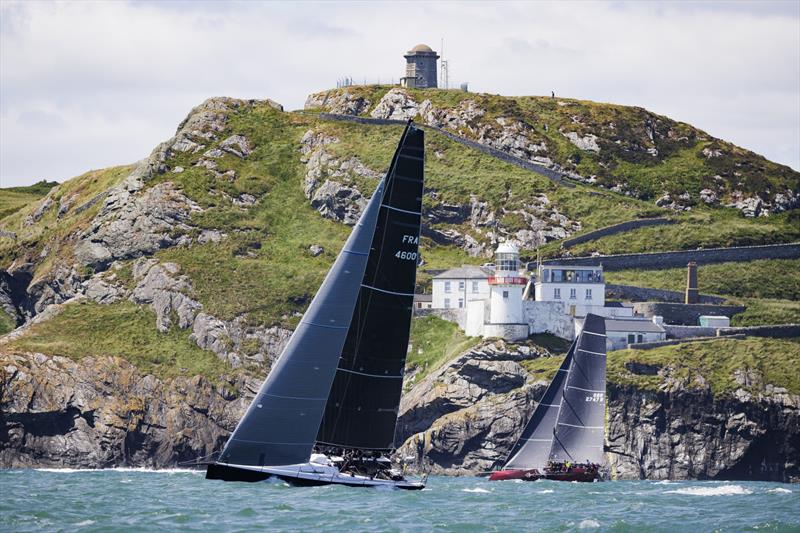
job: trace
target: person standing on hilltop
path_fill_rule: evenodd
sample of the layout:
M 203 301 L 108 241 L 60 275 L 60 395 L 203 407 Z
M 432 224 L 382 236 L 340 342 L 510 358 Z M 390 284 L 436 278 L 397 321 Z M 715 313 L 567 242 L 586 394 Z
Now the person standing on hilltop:
M 555 98 L 555 94 L 554 91 L 551 91 L 551 98 Z

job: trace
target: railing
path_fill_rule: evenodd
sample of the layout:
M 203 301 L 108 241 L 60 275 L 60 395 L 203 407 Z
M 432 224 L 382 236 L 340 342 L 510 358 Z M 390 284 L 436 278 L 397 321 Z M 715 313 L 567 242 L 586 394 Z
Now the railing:
M 512 277 L 494 276 L 490 276 L 488 280 L 489 285 L 525 285 L 528 283 L 528 279 L 524 277 Z

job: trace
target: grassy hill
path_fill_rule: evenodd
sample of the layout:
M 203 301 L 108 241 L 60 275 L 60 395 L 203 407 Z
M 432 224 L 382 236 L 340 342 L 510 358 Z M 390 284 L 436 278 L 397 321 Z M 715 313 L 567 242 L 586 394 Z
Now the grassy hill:
M 411 91 L 417 102 L 429 99 L 443 109 L 457 109 L 469 97 L 485 110 L 475 129 L 505 116 L 531 124 L 530 136 L 547 147 L 548 157 L 568 170 L 595 178 L 596 185 L 558 186 L 546 178 L 473 150 L 432 131 L 426 136 L 426 213 L 448 205 L 468 209 L 474 200 L 496 215 L 492 226 L 476 226 L 467 218 L 453 222 L 428 221 L 434 230 L 452 230 L 489 246 L 493 233 L 508 234 L 530 227 L 528 214 L 532 198 L 546 197 L 547 212 L 565 216 L 585 231 L 636 218 L 667 214 L 679 221 L 675 225 L 640 230 L 575 247 L 573 253 L 597 250 L 612 252 L 797 240 L 800 236 L 795 211 L 754 219 L 744 218 L 738 210 L 697 203 L 691 211 L 674 212 L 656 208 L 652 199 L 665 191 L 694 194 L 731 168 L 742 188 L 757 194 L 798 186 L 797 173 L 682 124 L 640 109 L 570 100 L 527 97 L 512 98 L 447 91 Z M 310 130 L 339 140 L 325 147 L 331 158 L 356 159 L 379 174 L 387 168 L 398 139 L 400 126 L 378 126 L 326 121 L 313 113 L 284 112 L 267 103 L 252 102 L 218 112 L 227 119 L 216 140 L 204 141 L 203 151 L 170 151 L 163 170 L 143 185 L 146 191 L 169 181 L 200 208 L 189 215 L 185 236 L 192 244 L 164 247 L 152 256 L 160 262 L 174 262 L 192 287 L 189 295 L 203 306 L 203 311 L 223 321 L 243 320 L 250 327 L 293 327 L 329 268 L 350 230 L 347 226 L 319 215 L 303 192 L 306 167 L 301 159 L 302 139 Z M 0 189 L 0 230 L 14 233 L 16 238 L 0 237 L 0 269 L 29 263 L 33 282 L 58 282 L 64 270 L 72 269 L 83 282 L 96 274 L 93 268 L 76 265 L 75 247 L 102 209 L 105 194 L 132 173 L 132 165 L 88 172 L 51 189 L 47 183 L 26 191 Z M 174 327 L 165 333 L 157 333 L 150 310 L 127 301 L 109 305 L 81 304 L 34 328 L 5 348 L 79 357 L 84 353 L 123 355 L 150 372 L 176 375 L 184 372 L 210 374 L 226 371 L 189 340 L 190 330 Z M 433 366 L 471 342 L 425 321 L 415 324 L 413 342 L 426 344 L 424 357 L 411 356 L 410 364 Z M 427 237 L 421 246 L 425 270 L 486 261 L 453 244 L 437 244 Z M 216 159 L 218 175 L 197 164 L 211 151 L 230 135 L 243 135 L 254 149 L 245 159 L 226 152 Z M 615 132 L 598 138 L 599 152 L 580 151 L 563 133 L 588 135 L 601 127 Z M 369 197 L 378 181 L 351 172 L 343 179 Z M 371 101 L 367 114 L 390 88 L 378 86 L 351 89 Z M 760 306 L 763 297 L 790 298 L 785 294 L 748 291 L 730 296 L 753 298 Z M 122 259 L 117 270 L 119 279 L 130 278 L 134 259 Z M 205 229 L 220 232 L 224 239 L 201 243 L 197 238 Z M 545 254 L 558 254 L 558 239 L 543 246 Z M 726 154 L 708 159 L 701 152 L 709 146 Z M 548 228 L 556 224 L 547 213 L 536 220 Z M 308 252 L 311 245 L 321 245 L 325 252 L 316 257 Z M 0 311 L 0 333 L 12 326 Z M 764 303 L 760 312 L 763 319 L 776 308 Z M 623 177 L 629 189 L 609 190 Z M 236 203 L 244 194 L 254 197 L 254 204 Z M 458 131 L 466 136 L 475 135 L 466 125 Z M 728 195 L 734 187 L 726 177 L 724 189 Z M 423 286 L 430 276 L 423 271 L 418 279 Z M 530 247 L 523 252 L 532 258 L 536 251 Z M 220 176 L 232 170 L 234 178 Z

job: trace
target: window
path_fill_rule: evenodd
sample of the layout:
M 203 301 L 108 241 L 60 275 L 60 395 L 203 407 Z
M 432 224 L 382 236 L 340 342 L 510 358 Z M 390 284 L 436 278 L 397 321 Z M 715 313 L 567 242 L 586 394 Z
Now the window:
M 586 289 L 585 294 L 585 299 L 587 300 L 591 300 L 592 298 L 592 289 Z
M 445 293 L 450 293 L 451 291 L 451 282 L 449 281 L 445 281 L 444 283 L 444 287 Z
M 572 288 L 571 290 L 570 288 L 570 299 L 576 299 L 576 289 Z
M 517 255 L 512 253 L 498 253 L 496 256 L 496 263 L 499 271 L 513 271 L 515 272 L 519 270 L 518 261 Z
M 459 298 L 458 301 L 458 306 L 459 308 L 463 308 L 464 306 L 464 300 L 463 298 Z
M 463 291 L 465 288 L 465 282 L 463 281 L 459 281 L 458 284 L 459 291 Z
M 554 299 L 558 300 L 562 299 L 561 298 L 560 288 L 555 288 L 554 291 Z
M 503 298 L 508 298 L 509 296 L 509 291 L 504 290 L 503 293 Z
M 634 344 L 635 342 L 635 335 L 633 334 L 628 334 L 627 336 L 627 340 L 628 344 Z
M 637 335 L 637 341 L 638 343 L 642 343 L 643 341 L 643 336 L 644 335 L 641 334 Z
M 445 309 L 449 309 L 450 307 L 450 300 L 449 298 L 445 298 L 444 301 L 444 307 Z
M 473 281 L 472 284 L 472 292 L 474 293 L 478 293 L 479 291 L 479 282 L 477 281 Z

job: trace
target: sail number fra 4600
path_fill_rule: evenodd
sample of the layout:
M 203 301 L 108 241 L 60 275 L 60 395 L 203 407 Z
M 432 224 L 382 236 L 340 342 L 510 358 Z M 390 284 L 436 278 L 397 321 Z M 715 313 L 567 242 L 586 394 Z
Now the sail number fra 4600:
M 403 260 L 415 261 L 418 255 L 417 252 L 403 251 L 398 250 L 395 254 L 396 258 Z M 404 244 L 409 244 L 418 245 L 418 236 L 410 235 L 403 235 L 402 242 Z

